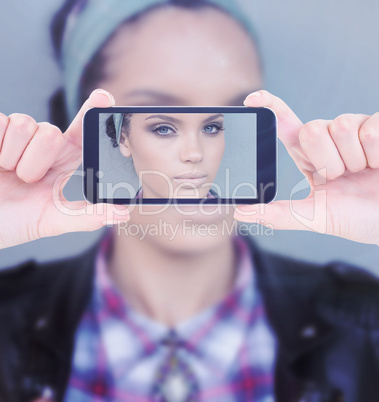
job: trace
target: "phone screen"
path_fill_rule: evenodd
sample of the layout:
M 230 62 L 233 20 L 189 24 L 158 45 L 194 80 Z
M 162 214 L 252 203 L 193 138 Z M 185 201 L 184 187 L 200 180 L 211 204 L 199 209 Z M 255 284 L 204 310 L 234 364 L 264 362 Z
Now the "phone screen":
M 274 198 L 276 191 L 276 118 L 271 110 L 263 108 L 227 107 L 115 107 L 105 109 L 95 108 L 87 112 L 84 121 L 84 136 L 83 151 L 84 167 L 87 176 L 84 182 L 84 191 L 87 199 L 93 202 L 136 203 L 142 202 L 157 203 L 173 200 L 180 203 L 217 202 L 227 203 L 234 202 L 268 202 Z M 267 184 L 271 189 L 266 192 Z
M 175 113 L 151 112 L 147 113 L 99 114 L 99 173 L 99 194 L 102 198 L 235 198 L 257 197 L 257 156 L 256 149 L 257 117 L 255 113 L 244 114 L 228 113 Z M 121 131 L 115 141 L 116 126 Z

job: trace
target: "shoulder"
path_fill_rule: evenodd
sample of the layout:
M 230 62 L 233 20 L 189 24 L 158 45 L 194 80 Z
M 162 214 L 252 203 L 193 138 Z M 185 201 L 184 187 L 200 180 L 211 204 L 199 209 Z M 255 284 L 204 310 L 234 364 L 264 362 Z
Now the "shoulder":
M 258 275 L 264 283 L 268 283 L 272 286 L 315 286 L 331 284 L 342 288 L 352 286 L 356 289 L 371 287 L 376 288 L 379 286 L 379 277 L 367 270 L 357 266 L 341 261 L 333 261 L 323 264 L 297 259 L 267 251 L 260 247 L 251 236 L 244 235 L 244 237 L 249 244 L 252 258 Z
M 34 259 L 28 260 L 18 265 L 0 271 L 0 311 L 3 307 L 10 306 L 22 307 L 29 311 L 37 306 L 44 308 L 72 300 L 81 299 L 90 292 L 92 285 L 92 281 L 95 257 L 100 243 L 97 242 L 81 254 L 67 258 L 46 262 L 38 262 Z
M 0 372 L 7 373 L 7 377 L 0 375 L 0 400 L 9 392 L 14 393 L 15 388 L 20 392 L 34 392 L 36 387 L 44 386 L 46 381 L 50 382 L 59 394 L 67 380 L 71 359 L 75 330 L 91 297 L 95 259 L 99 245 L 98 241 L 84 252 L 76 256 L 44 263 L 39 263 L 34 260 L 28 260 L 23 263 L 0 272 L 0 348 L 3 352 L 0 364 Z M 22 383 L 23 389 L 19 388 L 20 375 L 31 381 Z M 17 400 L 26 400 L 31 398 L 22 398 Z M 45 379 L 41 386 L 41 378 Z
M 41 263 L 31 260 L 0 273 L 0 348 L 5 347 L 9 349 L 8 357 L 4 357 L 4 361 L 10 361 L 9 353 L 23 354 L 28 352 L 28 345 L 38 342 L 39 348 L 61 349 L 61 358 L 71 356 L 67 351 L 70 350 L 74 332 L 86 307 L 91 299 L 93 284 L 94 265 L 98 242 L 82 254 L 69 258 L 51 262 Z M 26 355 L 21 358 L 26 360 Z
M 298 321 L 298 326 L 305 325 L 306 321 L 313 319 L 320 319 L 333 325 L 352 325 L 356 327 L 374 328 L 379 327 L 379 277 L 362 268 L 340 261 L 334 261 L 324 264 L 319 264 L 300 260 L 268 252 L 256 245 L 254 240 L 247 237 L 251 250 L 258 286 L 264 298 L 266 308 L 274 320 Z

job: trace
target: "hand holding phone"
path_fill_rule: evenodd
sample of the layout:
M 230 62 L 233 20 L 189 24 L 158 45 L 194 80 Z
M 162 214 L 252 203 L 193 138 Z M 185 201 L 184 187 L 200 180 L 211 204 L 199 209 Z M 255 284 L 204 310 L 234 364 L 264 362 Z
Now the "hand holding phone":
M 106 221 L 119 219 L 125 221 L 130 218 L 126 208 L 119 206 L 97 204 L 93 205 L 84 200 L 78 201 L 68 201 L 63 195 L 63 188 L 82 161 L 82 119 L 86 110 L 91 107 L 113 106 L 114 101 L 108 92 L 97 90 L 92 93 L 64 134 L 57 127 L 45 122 L 37 123 L 31 116 L 15 113 L 8 116 L 0 113 L 0 249 L 14 246 L 44 237 L 53 236 L 71 232 L 96 230 L 104 226 Z
M 250 95 L 245 101 L 245 105 L 251 107 L 269 107 L 275 111 L 278 119 L 278 135 L 299 169 L 306 177 L 292 189 L 290 199 L 277 201 L 263 207 L 258 205 L 244 205 L 236 210 L 234 218 L 244 222 L 258 222 L 278 230 L 310 230 L 320 233 L 329 234 L 364 243 L 379 245 L 379 192 L 378 188 L 379 178 L 379 112 L 372 115 L 358 114 L 343 114 L 332 120 L 314 120 L 303 124 L 298 117 L 284 101 L 266 91 L 262 90 Z M 296 194 L 296 187 L 303 189 L 309 184 L 310 194 L 304 199 L 292 199 L 292 193 Z

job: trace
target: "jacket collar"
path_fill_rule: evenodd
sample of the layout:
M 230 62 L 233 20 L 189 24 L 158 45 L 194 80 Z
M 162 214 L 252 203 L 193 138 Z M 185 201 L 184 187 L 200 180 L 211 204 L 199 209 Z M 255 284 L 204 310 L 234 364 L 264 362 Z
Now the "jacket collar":
M 250 236 L 246 236 L 249 243 L 256 274 L 258 288 L 262 295 L 268 320 L 276 336 L 281 354 L 289 363 L 293 363 L 304 354 L 329 341 L 336 335 L 335 329 L 318 314 L 318 294 L 329 287 L 331 280 L 325 269 L 318 265 L 289 258 L 263 251 Z
M 45 388 L 51 389 L 56 400 L 63 400 L 64 393 L 69 379 L 76 329 L 92 294 L 95 259 L 98 251 L 99 244 L 104 236 L 103 234 L 100 240 L 84 253 L 68 260 L 56 261 L 37 268 L 42 272 L 36 274 L 42 279 L 38 283 L 44 293 L 34 304 L 36 314 L 33 314 L 33 322 L 28 342 L 26 363 L 24 377 L 24 396 L 22 400 L 37 398 Z M 48 366 L 53 370 L 45 371 Z

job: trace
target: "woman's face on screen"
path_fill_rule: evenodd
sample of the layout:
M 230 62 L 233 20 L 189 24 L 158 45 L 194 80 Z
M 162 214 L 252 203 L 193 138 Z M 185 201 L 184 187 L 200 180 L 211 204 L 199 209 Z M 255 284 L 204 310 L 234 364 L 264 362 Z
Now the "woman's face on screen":
M 134 166 L 141 183 L 144 198 L 206 198 L 218 171 L 225 150 L 224 131 L 224 115 L 219 113 L 203 114 L 158 113 L 152 114 L 135 113 L 130 117 L 128 135 L 124 135 L 120 144 L 120 151 L 126 157 L 132 157 Z
M 247 94 L 262 87 L 262 78 L 259 58 L 252 40 L 239 23 L 223 12 L 210 7 L 191 10 L 180 7 L 164 7 L 145 15 L 140 19 L 122 26 L 103 50 L 105 65 L 103 70 L 104 78 L 96 85 L 112 92 L 118 106 L 241 106 Z M 213 137 L 203 131 L 214 130 L 197 119 L 196 126 L 187 131 L 189 123 L 183 115 L 179 125 L 156 118 L 149 120 L 150 129 L 143 129 L 142 135 L 149 137 L 152 145 L 132 149 L 138 139 L 133 136 L 133 121 L 131 122 L 130 149 L 136 169 L 144 169 L 149 164 L 157 163 L 172 180 L 178 175 L 193 172 L 205 173 L 211 182 L 217 171 L 223 152 L 222 132 Z M 215 213 L 210 211 L 206 214 L 200 211 L 198 206 L 185 206 L 186 216 L 174 207 L 168 207 L 162 212 L 162 206 L 144 205 L 142 214 L 139 209 L 132 211 L 130 221 L 142 225 L 154 224 L 164 220 L 175 227 L 182 226 L 186 219 L 202 224 L 223 226 L 223 222 L 233 223 L 233 215 L 213 206 Z M 220 243 L 219 236 L 197 236 L 179 229 L 174 240 L 164 233 L 151 239 L 155 243 L 174 252 L 200 252 Z M 151 195 L 160 193 L 152 181 L 145 189 Z M 184 143 L 191 138 L 196 140 L 187 150 Z M 180 129 L 180 137 L 170 137 L 174 132 Z M 166 156 L 170 148 L 170 161 Z M 218 147 L 208 146 L 212 143 Z

